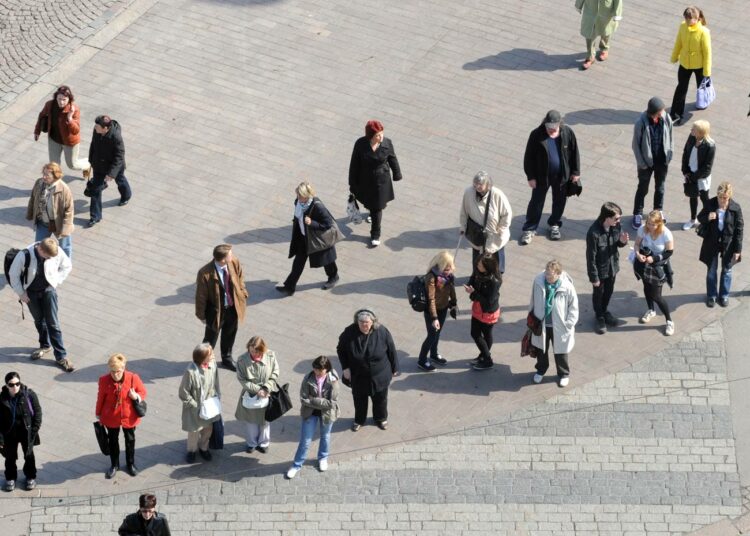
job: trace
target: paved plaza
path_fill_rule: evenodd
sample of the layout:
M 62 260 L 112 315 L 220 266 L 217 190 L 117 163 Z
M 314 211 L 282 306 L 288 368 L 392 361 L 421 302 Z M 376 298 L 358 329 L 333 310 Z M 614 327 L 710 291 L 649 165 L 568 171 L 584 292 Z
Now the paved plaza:
M 628 323 L 604 336 L 596 336 L 584 258 L 584 234 L 604 201 L 617 201 L 629 215 L 637 178 L 630 145 L 633 123 L 653 94 L 669 102 L 677 79 L 668 61 L 683 3 L 629 0 L 608 61 L 579 72 L 585 51 L 573 2 L 360 2 L 281 0 L 148 0 L 67 2 L 0 0 L 0 241 L 6 248 L 31 243 L 34 233 L 24 218 L 29 191 L 47 157 L 46 141 L 32 139 L 35 116 L 60 82 L 70 85 L 82 110 L 82 147 L 87 149 L 95 115 L 107 113 L 122 124 L 133 200 L 120 208 L 113 187 L 104 192 L 104 220 L 90 230 L 83 180 L 72 172 L 65 177 L 77 201 L 72 274 L 59 291 L 63 334 L 76 371 L 67 375 L 48 361 L 29 362 L 37 334 L 7 288 L 0 293 L 0 369 L 16 371 L 39 394 L 44 411 L 37 490 L 0 495 L 1 534 L 109 534 L 136 505 L 138 493 L 154 490 L 176 534 L 666 534 L 685 533 L 741 517 L 750 480 L 749 445 L 741 416 L 747 414 L 747 327 L 750 272 L 742 262 L 735 271 L 731 307 L 708 309 L 703 305 L 705 269 L 698 261 L 699 237 L 679 229 L 689 212 L 679 176 L 679 160 L 690 126 L 677 127 L 665 209 L 675 236 L 675 287 L 665 292 L 677 326 L 674 338 L 664 337 L 662 315 L 645 327 L 636 321 L 646 307 L 641 288 L 624 259 L 611 309 Z M 203 331 L 193 308 L 195 274 L 221 242 L 231 243 L 243 264 L 250 297 L 234 356 L 252 335 L 262 335 L 280 358 L 282 380 L 294 394 L 315 355 L 334 355 L 337 338 L 358 307 L 371 306 L 394 335 L 403 371 L 391 387 L 388 432 L 369 425 L 351 434 L 352 402 L 347 390 L 341 395 L 342 417 L 334 427 L 331 470 L 322 475 L 310 464 L 291 482 L 283 478 L 299 438 L 298 408 L 273 424 L 270 453 L 247 455 L 233 411 L 241 390 L 232 373 L 220 371 L 228 442 L 211 464 L 185 465 L 177 386 Z M 514 213 L 506 276 L 500 293 L 504 319 L 495 329 L 494 370 L 478 374 L 466 366 L 477 352 L 469 336 L 470 302 L 460 290 L 458 321 L 447 321 L 439 348 L 449 367 L 429 376 L 418 371 L 415 358 L 424 335 L 423 317 L 408 308 L 404 288 L 438 250 L 456 248 L 460 195 L 478 169 L 486 169 L 508 196 Z M 694 111 L 690 89 L 687 120 L 709 119 L 718 148 L 713 181 L 731 180 L 739 203 L 747 205 L 747 65 L 742 51 L 750 46 L 743 1 L 704 1 L 712 34 L 718 99 L 707 111 Z M 583 195 L 568 202 L 561 243 L 548 242 L 544 222 L 531 246 L 517 246 L 529 193 L 521 166 L 526 139 L 550 108 L 558 108 L 576 133 L 581 147 Z M 518 357 L 532 280 L 552 257 L 560 260 L 578 289 L 581 313 L 569 387 L 561 391 L 549 375 L 543 385 L 532 385 L 533 360 Z M 103 479 L 109 461 L 98 453 L 92 430 L 97 380 L 112 352 L 123 352 L 148 389 L 149 413 L 137 431 L 136 461 L 142 474 Z M 371 117 L 383 121 L 405 174 L 384 214 L 382 246 L 369 250 L 367 224 L 349 225 L 344 218 L 350 147 Z M 341 283 L 330 292 L 319 290 L 325 275 L 308 267 L 293 298 L 281 298 L 272 286 L 288 274 L 293 190 L 303 177 L 311 180 L 348 237 L 338 246 Z M 470 252 L 464 243 L 457 258 L 459 280 L 469 276 Z

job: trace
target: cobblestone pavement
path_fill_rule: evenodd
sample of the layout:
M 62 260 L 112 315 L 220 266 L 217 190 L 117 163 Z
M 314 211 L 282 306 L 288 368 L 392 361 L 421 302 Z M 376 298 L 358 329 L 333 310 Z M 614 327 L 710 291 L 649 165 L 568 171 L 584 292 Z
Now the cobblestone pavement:
M 89 218 L 82 180 L 68 174 L 76 198 L 75 271 L 59 290 L 63 333 L 77 372 L 66 375 L 46 361 L 29 363 L 37 336 L 8 290 L 0 292 L 0 368 L 16 369 L 41 396 L 45 412 L 42 443 L 36 451 L 41 467 L 35 502 L 118 495 L 142 490 L 196 490 L 191 501 L 201 502 L 201 487 L 230 510 L 246 508 L 247 495 L 259 482 L 268 482 L 263 500 L 297 502 L 277 476 L 284 472 L 298 441 L 298 416 L 289 414 L 272 427 L 273 448 L 265 457 L 246 455 L 232 412 L 240 387 L 227 371 L 221 372 L 227 422 L 227 449 L 209 466 L 185 466 L 176 386 L 203 328 L 193 315 L 194 273 L 209 259 L 213 245 L 228 241 L 243 262 L 250 296 L 247 323 L 240 328 L 235 357 L 250 335 L 262 334 L 281 358 L 282 377 L 295 393 L 312 357 L 333 354 L 338 335 L 361 305 L 374 307 L 398 344 L 404 373 L 392 385 L 387 433 L 368 425 L 356 435 L 345 432 L 353 412 L 348 393 L 342 397 L 343 418 L 335 425 L 334 454 L 336 463 L 357 463 L 368 449 L 404 449 L 420 439 L 495 422 L 522 409 L 534 418 L 527 427 L 513 422 L 514 464 L 484 476 L 474 465 L 462 475 L 517 501 L 509 506 L 483 500 L 477 511 L 531 519 L 536 511 L 566 514 L 558 503 L 540 501 L 566 489 L 568 496 L 609 496 L 596 480 L 600 472 L 623 499 L 596 505 L 580 502 L 585 519 L 619 519 L 617 512 L 654 512 L 660 522 L 697 526 L 722 512 L 700 505 L 677 504 L 677 490 L 702 501 L 700 487 L 734 501 L 731 462 L 695 460 L 685 451 L 705 439 L 719 442 L 710 448 L 731 448 L 730 409 L 725 392 L 711 385 L 723 371 L 711 366 L 669 372 L 686 376 L 662 377 L 663 369 L 632 369 L 616 381 L 610 376 L 720 319 L 726 310 L 707 310 L 702 302 L 704 267 L 697 261 L 698 237 L 679 230 L 687 209 L 675 162 L 669 174 L 666 211 L 676 237 L 676 284 L 668 293 L 678 332 L 672 340 L 663 336 L 663 318 L 640 326 L 642 291 L 623 261 L 612 311 L 628 321 L 604 337 L 593 335 L 589 287 L 583 262 L 583 234 L 605 200 L 617 200 L 627 213 L 636 185 L 630 146 L 632 123 L 653 93 L 668 101 L 676 81 L 674 67 L 667 62 L 683 3 L 631 0 L 608 61 L 583 74 L 577 70 L 583 48 L 576 11 L 544 1 L 354 4 L 344 1 L 162 0 L 140 4 L 143 13 L 65 79 L 82 108 L 84 148 L 97 113 L 109 113 L 123 124 L 129 175 L 135 194 L 128 207 L 117 208 L 114 187 L 105 192 L 104 221 L 91 230 L 82 227 Z M 456 247 L 459 196 L 478 169 L 486 168 L 509 197 L 515 216 L 512 237 L 518 238 L 529 191 L 521 171 L 527 132 L 537 126 L 548 108 L 559 108 L 573 127 L 582 146 L 585 192 L 567 207 L 562 243 L 550 243 L 541 235 L 527 248 L 508 244 L 508 271 L 502 288 L 503 323 L 495 329 L 497 367 L 481 375 L 467 369 L 476 352 L 469 336 L 469 300 L 459 295 L 460 319 L 446 322 L 440 351 L 451 363 L 437 374 L 419 374 L 415 356 L 423 339 L 423 319 L 409 310 L 404 299 L 405 285 L 439 249 Z M 365 227 L 340 222 L 348 239 L 338 246 L 342 282 L 331 293 L 320 291 L 321 270 L 306 270 L 294 298 L 280 299 L 272 287 L 291 267 L 287 257 L 293 187 L 306 176 L 337 217 L 343 215 L 349 155 L 366 120 L 379 118 L 393 141 L 406 177 L 396 187 L 396 199 L 385 212 L 383 246 L 368 250 Z M 747 192 L 746 59 L 737 52 L 750 46 L 739 0 L 709 3 L 719 100 L 690 119 L 709 118 L 719 149 L 713 179 L 735 181 L 740 202 Z M 542 385 L 531 385 L 532 361 L 517 357 L 531 281 L 552 256 L 571 273 L 581 297 L 570 389 L 561 392 L 550 375 Z M 97 452 L 91 432 L 97 378 L 105 372 L 106 355 L 122 350 L 149 390 L 150 413 L 137 432 L 137 457 L 142 473 L 135 479 L 120 474 L 110 482 L 102 478 L 108 462 Z M 7 248 L 30 242 L 34 236 L 23 217 L 30 186 L 48 154 L 44 143 L 32 141 L 31 131 L 43 98 L 11 116 L 0 111 L 0 242 Z M 555 422 L 560 420 L 602 443 L 617 426 L 617 436 L 645 441 L 622 446 L 622 459 L 549 460 L 548 479 L 531 469 L 542 446 L 588 454 L 584 445 L 560 443 Z M 550 424 L 531 432 L 543 416 L 529 413 L 546 399 L 566 393 L 555 407 L 581 410 L 593 403 L 617 403 L 617 392 L 639 398 L 617 412 L 592 409 L 547 419 Z M 680 453 L 674 459 L 654 454 L 654 466 L 623 450 L 665 446 Z M 374 468 L 363 469 L 358 481 L 373 497 L 391 496 L 385 482 L 375 495 Z M 734 274 L 734 289 L 750 288 L 750 272 L 741 264 Z M 469 275 L 465 245 L 458 256 L 459 279 Z M 470 485 L 453 481 L 438 485 L 444 496 Z M 676 129 L 675 147 L 679 149 L 688 135 L 688 126 Z M 335 517 L 338 505 L 321 506 L 320 518 Z M 712 465 L 711 471 L 683 471 L 681 465 Z M 412 503 L 415 520 L 433 507 Z M 633 504 L 637 492 L 660 503 Z M 678 382 L 692 392 L 661 392 Z M 13 499 L 27 504 L 33 494 L 16 492 Z M 527 494 L 541 499 L 524 511 Z M 399 482 L 398 464 L 386 469 Z M 648 484 L 637 478 L 646 463 Z M 664 424 L 649 415 L 672 415 Z M 565 471 L 589 472 L 579 480 Z M 508 443 L 498 445 L 499 452 L 510 452 Z
M 344 534 L 526 534 L 530 535 L 679 534 L 741 513 L 742 502 L 728 402 L 728 389 L 721 328 L 716 323 L 655 356 L 622 371 L 510 415 L 498 423 L 385 448 L 365 455 L 333 463 L 328 473 L 320 473 L 310 462 L 293 481 L 284 480 L 281 465 L 273 475 L 171 487 L 158 492 L 170 524 L 179 534 Z M 30 533 L 109 532 L 138 498 L 133 494 L 101 498 L 33 499 Z M 646 385 L 639 394 L 632 389 L 635 383 Z
M 84 40 L 106 24 L 121 10 L 129 4 L 131 0 L 0 0 L 0 41 L 3 51 L 0 55 L 0 111 L 79 46 Z

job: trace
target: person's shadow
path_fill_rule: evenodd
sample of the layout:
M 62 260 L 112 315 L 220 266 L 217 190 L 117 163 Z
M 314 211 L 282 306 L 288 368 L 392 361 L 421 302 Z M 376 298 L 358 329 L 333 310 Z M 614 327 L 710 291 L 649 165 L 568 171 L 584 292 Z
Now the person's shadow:
M 7 186 L 3 185 L 0 185 L 0 200 L 7 200 L 18 197 L 29 197 L 31 193 L 31 189 L 20 189 Z
M 540 50 L 517 48 L 503 51 L 491 56 L 486 56 L 464 64 L 463 69 L 468 71 L 489 70 L 502 70 L 515 71 L 519 70 L 538 71 L 553 71 L 578 68 L 578 60 L 583 60 L 583 53 L 569 54 L 549 54 Z
M 592 109 L 580 110 L 566 113 L 564 117 L 564 122 L 569 125 L 633 125 L 641 115 L 641 112 L 630 110 L 625 110 L 609 108 L 596 108 Z

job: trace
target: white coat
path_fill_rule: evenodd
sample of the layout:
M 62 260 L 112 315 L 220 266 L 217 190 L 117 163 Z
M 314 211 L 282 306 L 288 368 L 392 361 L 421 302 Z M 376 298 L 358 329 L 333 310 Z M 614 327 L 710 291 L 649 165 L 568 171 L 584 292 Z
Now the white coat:
M 37 272 L 37 260 L 34 250 L 37 242 L 25 248 L 30 252 L 30 262 L 26 281 L 25 285 L 21 280 L 21 276 L 25 262 L 25 256 L 22 249 L 16 256 L 10 267 L 9 272 L 10 284 L 15 293 L 21 298 L 25 293 L 26 289 L 33 281 Z M 57 288 L 67 277 L 72 269 L 72 264 L 69 258 L 62 248 L 58 248 L 58 254 L 44 262 L 45 277 L 52 288 Z
M 512 218 L 512 211 L 508 199 L 500 189 L 494 186 L 490 190 L 489 212 L 486 229 L 487 233 L 486 249 L 487 253 L 495 253 L 506 245 L 510 238 L 510 225 Z M 484 221 L 486 200 L 477 201 L 475 188 L 471 186 L 465 190 L 460 211 L 460 229 L 465 230 L 468 217 L 481 225 Z M 471 244 L 474 249 L 481 249 L 481 245 Z
M 560 277 L 561 284 L 554 296 L 551 314 L 553 333 L 553 338 L 552 342 L 554 353 L 565 354 L 572 352 L 575 342 L 575 326 L 579 318 L 578 299 L 572 280 L 567 273 L 563 272 Z M 544 323 L 545 301 L 545 273 L 543 272 L 534 278 L 532 290 L 530 307 L 533 311 L 534 315 Z M 546 341 L 546 329 L 542 329 L 542 336 L 532 335 L 532 344 L 537 348 L 544 349 Z

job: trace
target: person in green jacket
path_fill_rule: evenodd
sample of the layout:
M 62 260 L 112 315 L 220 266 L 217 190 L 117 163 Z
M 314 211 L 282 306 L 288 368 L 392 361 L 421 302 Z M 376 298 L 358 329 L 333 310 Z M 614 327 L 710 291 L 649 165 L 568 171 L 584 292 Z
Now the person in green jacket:
M 586 39 L 587 55 L 581 66 L 581 70 L 588 70 L 594 63 L 596 39 L 599 38 L 599 50 L 595 58 L 600 61 L 604 61 L 608 58 L 609 42 L 622 18 L 623 0 L 576 0 L 575 6 L 579 13 L 582 13 L 581 26 L 581 35 Z

